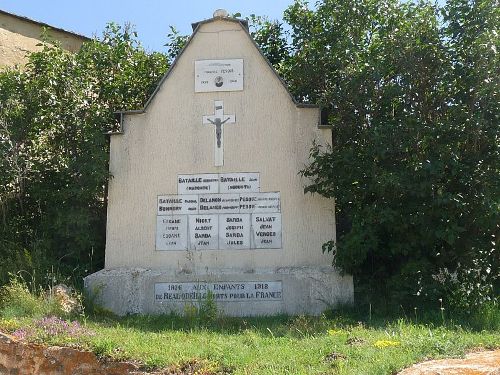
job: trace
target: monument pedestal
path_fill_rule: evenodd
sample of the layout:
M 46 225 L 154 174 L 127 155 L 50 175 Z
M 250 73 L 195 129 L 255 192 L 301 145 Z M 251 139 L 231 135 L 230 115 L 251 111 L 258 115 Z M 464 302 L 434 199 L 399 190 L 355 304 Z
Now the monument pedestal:
M 284 267 L 273 269 L 263 268 L 250 270 L 226 269 L 209 270 L 204 274 L 135 268 L 104 269 L 85 278 L 85 288 L 93 294 L 98 304 L 120 315 L 133 314 L 167 314 L 171 312 L 183 314 L 190 305 L 198 306 L 206 300 L 209 289 L 217 303 L 218 309 L 226 316 L 260 316 L 280 314 L 296 315 L 301 314 L 319 315 L 325 310 L 340 304 L 352 303 L 353 285 L 351 276 L 341 276 L 332 266 L 317 266 L 313 267 Z

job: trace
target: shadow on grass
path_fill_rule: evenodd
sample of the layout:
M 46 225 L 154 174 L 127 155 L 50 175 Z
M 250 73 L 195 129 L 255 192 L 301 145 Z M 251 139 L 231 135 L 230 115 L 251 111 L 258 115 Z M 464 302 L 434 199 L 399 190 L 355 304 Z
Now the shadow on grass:
M 393 312 L 361 309 L 357 307 L 343 307 L 333 310 L 328 310 L 320 317 L 279 315 L 273 316 L 240 318 L 221 316 L 207 320 L 202 316 L 182 316 L 174 314 L 156 315 L 130 315 L 123 317 L 98 315 L 91 317 L 92 321 L 112 327 L 118 325 L 146 332 L 181 331 L 185 332 L 202 330 L 216 333 L 237 334 L 249 329 L 264 336 L 275 337 L 304 337 L 319 334 L 323 334 L 330 329 L 338 328 L 349 329 L 358 326 L 368 329 L 383 329 L 403 323 L 412 325 L 427 326 L 431 328 L 462 329 L 473 332 L 500 330 L 500 310 L 497 305 L 475 314 L 459 313 L 448 314 L 442 311 L 422 311 L 414 310 L 412 315 L 402 310 Z

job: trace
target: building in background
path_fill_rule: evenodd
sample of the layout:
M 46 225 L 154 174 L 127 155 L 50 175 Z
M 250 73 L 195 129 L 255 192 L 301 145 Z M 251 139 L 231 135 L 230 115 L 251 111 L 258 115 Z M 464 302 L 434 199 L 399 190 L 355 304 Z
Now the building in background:
M 0 68 L 9 67 L 17 65 L 24 65 L 27 61 L 27 53 L 41 50 L 40 42 L 45 28 L 50 39 L 59 42 L 62 48 L 69 51 L 74 52 L 78 51 L 83 43 L 91 38 L 36 21 L 0 10 Z

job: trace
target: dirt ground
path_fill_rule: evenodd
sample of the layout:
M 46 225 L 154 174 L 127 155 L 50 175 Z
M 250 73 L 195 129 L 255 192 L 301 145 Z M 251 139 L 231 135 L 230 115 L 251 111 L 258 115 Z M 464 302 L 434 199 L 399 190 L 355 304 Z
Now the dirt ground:
M 399 375 L 500 375 L 500 350 L 493 351 L 489 351 L 470 353 L 466 355 L 464 359 L 448 359 L 427 361 L 412 366 L 399 373 Z

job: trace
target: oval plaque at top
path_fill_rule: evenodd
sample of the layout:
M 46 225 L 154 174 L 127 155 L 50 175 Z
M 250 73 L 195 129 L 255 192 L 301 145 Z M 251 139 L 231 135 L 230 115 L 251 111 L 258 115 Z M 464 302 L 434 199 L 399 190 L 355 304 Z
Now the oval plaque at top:
M 243 91 L 243 59 L 224 59 L 222 60 L 201 60 L 195 61 L 195 92 L 209 92 L 232 91 Z

